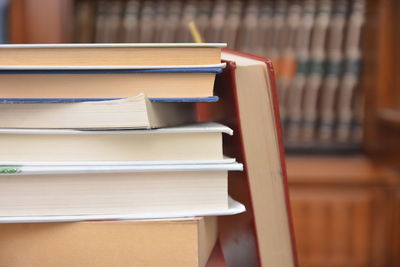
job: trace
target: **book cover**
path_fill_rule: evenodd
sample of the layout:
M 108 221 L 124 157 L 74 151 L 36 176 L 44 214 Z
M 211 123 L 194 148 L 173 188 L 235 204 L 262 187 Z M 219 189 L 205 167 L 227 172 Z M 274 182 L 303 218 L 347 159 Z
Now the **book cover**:
M 251 156 L 245 153 L 243 119 L 240 114 L 239 100 L 236 84 L 236 66 L 235 62 L 228 61 L 226 70 L 217 78 L 215 87 L 216 93 L 221 99 L 218 103 L 212 103 L 199 104 L 199 120 L 215 120 L 223 122 L 235 131 L 235 135 L 224 139 L 225 149 L 225 153 L 230 156 L 234 155 L 239 161 L 245 163 L 245 170 L 241 173 L 229 173 L 229 191 L 232 196 L 237 199 L 246 206 L 247 212 L 237 216 L 222 218 L 220 220 L 220 239 L 226 261 L 229 266 L 267 266 L 282 261 L 286 261 L 280 256 L 274 256 L 275 259 L 266 258 L 266 253 L 274 253 L 271 251 L 267 252 L 260 249 L 260 242 L 266 242 L 273 246 L 273 241 L 269 240 L 268 237 L 261 234 L 263 229 L 257 229 L 255 219 L 254 207 L 261 205 L 257 201 L 257 196 L 254 195 L 256 188 L 251 188 L 250 181 L 247 157 Z M 264 63 L 268 72 L 268 76 L 272 87 L 270 92 L 271 96 L 270 102 L 273 106 L 273 114 L 276 125 L 276 133 L 280 158 L 276 163 L 280 165 L 282 184 L 282 191 L 284 203 L 281 212 L 285 213 L 288 221 L 288 227 L 290 243 L 287 248 L 288 257 L 293 259 L 293 265 L 289 264 L 279 266 L 297 266 L 297 259 L 295 249 L 295 244 L 291 219 L 285 163 L 281 127 L 279 120 L 278 101 L 276 92 L 273 67 L 271 62 L 267 59 L 254 56 L 229 50 L 224 50 L 230 53 L 258 60 Z M 263 211 L 268 214 L 268 209 Z M 260 227 L 266 227 L 267 223 Z

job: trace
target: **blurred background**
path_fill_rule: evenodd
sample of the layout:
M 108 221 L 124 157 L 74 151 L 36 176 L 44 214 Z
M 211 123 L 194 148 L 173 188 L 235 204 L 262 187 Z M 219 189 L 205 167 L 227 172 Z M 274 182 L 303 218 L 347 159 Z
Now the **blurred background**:
M 399 43 L 400 1 L 392 0 L 171 0 L 0 0 L 0 43 L 173 42 L 193 42 L 188 26 L 193 20 L 205 42 L 227 42 L 229 48 L 271 58 L 276 69 L 282 123 L 284 134 L 292 209 L 300 266 L 331 267 L 374 266 L 400 266 L 400 100 Z

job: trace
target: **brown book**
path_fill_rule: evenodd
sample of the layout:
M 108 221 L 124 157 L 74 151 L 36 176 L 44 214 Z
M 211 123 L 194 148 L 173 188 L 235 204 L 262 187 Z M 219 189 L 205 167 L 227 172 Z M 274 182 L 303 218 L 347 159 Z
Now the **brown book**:
M 143 66 L 176 65 L 205 65 L 220 64 L 220 59 L 221 47 L 225 47 L 225 44 L 193 44 L 188 43 L 174 44 L 120 44 L 43 44 L 29 45 L 25 44 L 19 45 L 0 45 L 0 67 L 21 66 L 106 66 L 112 65 L 117 66 Z
M 94 41 L 95 19 L 95 2 L 88 0 L 77 1 L 77 3 L 75 10 L 75 41 L 81 43 L 89 43 Z
M 213 86 L 216 74 L 222 69 L 212 69 L 206 68 L 200 69 L 183 68 L 179 69 L 159 70 L 161 69 L 140 70 L 135 69 L 125 70 L 76 70 L 72 71 L 64 70 L 34 71 L 28 70 L 12 72 L 6 71 L 0 74 L 0 82 L 3 89 L 0 93 L 0 98 L 122 98 L 135 96 L 142 93 L 151 98 L 205 98 L 213 96 Z
M 217 236 L 217 225 L 215 217 L 202 217 L 196 218 L 154 221 L 95 221 L 68 223 L 34 223 L 0 224 L 0 265 L 10 267 L 28 266 L 57 267 L 83 266 L 87 267 L 132 266 L 148 266 L 201 267 L 205 266 L 214 246 Z

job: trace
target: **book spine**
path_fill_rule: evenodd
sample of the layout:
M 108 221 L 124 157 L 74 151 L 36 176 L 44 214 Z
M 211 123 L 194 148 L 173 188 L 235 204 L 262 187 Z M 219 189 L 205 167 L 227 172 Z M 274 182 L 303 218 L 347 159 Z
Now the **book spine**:
M 282 41 L 283 30 L 283 26 L 284 26 L 287 9 L 287 1 L 282 0 L 278 0 L 275 4 L 273 13 L 274 12 L 272 20 L 272 26 L 271 35 L 272 43 L 270 49 L 269 47 L 268 55 L 271 60 L 274 64 L 275 68 L 278 74 L 280 68 L 279 64 L 280 46 L 281 39 Z
M 333 136 L 336 118 L 335 99 L 342 73 L 343 54 L 342 49 L 344 33 L 344 27 L 346 22 L 347 6 L 346 0 L 336 1 L 329 28 L 328 45 L 327 52 L 326 75 L 323 84 L 321 94 L 321 103 L 320 114 L 321 114 L 318 137 L 321 142 L 333 142 Z
M 296 75 L 289 89 L 287 107 L 287 120 L 286 135 L 288 143 L 294 143 L 299 142 L 300 129 L 300 125 L 302 118 L 302 110 L 303 94 L 306 78 L 309 72 L 309 62 L 310 56 L 309 49 L 311 33 L 314 23 L 314 19 L 316 4 L 314 0 L 308 0 L 304 2 L 302 16 L 296 37 L 295 49 L 297 60 Z
M 241 13 L 243 2 L 238 0 L 233 0 L 233 1 L 229 3 L 229 10 L 225 20 L 224 26 L 222 32 L 222 40 L 227 43 L 227 46 L 232 49 L 236 48 L 237 40 L 237 35 L 240 23 L 241 23 Z
M 157 5 L 155 17 L 155 42 L 162 42 L 162 35 L 167 14 L 167 4 L 165 0 L 157 0 L 156 6 Z
M 242 26 L 240 32 L 240 36 L 238 46 L 239 44 L 239 50 L 249 53 L 255 53 L 257 48 L 258 38 L 258 25 L 259 5 L 257 1 L 249 1 L 246 7 L 244 12 L 244 16 L 242 20 Z
M 181 15 L 182 6 L 182 2 L 180 1 L 170 1 L 169 4 L 168 14 L 166 20 L 164 24 L 163 31 L 161 35 L 161 42 L 171 43 L 175 42 L 177 35 L 177 31 L 179 26 Z
M 271 36 L 272 32 L 272 21 L 273 11 L 272 2 L 270 1 L 263 1 L 260 8 L 260 13 L 258 25 L 259 41 L 259 50 L 258 54 L 262 56 L 269 56 L 268 53 L 272 44 L 272 40 Z
M 353 119 L 352 101 L 355 89 L 358 82 L 361 64 L 361 52 L 359 47 L 361 30 L 364 21 L 365 5 L 365 0 L 354 0 L 352 4 L 351 12 L 348 23 L 348 28 L 346 37 L 345 50 L 344 55 L 345 53 L 344 72 L 340 88 L 338 99 L 338 109 L 337 142 L 349 142 L 351 139 L 351 123 Z
M 222 31 L 224 24 L 225 19 L 227 10 L 227 4 L 226 0 L 219 0 L 214 3 L 214 5 L 211 18 L 210 29 L 206 38 L 209 42 L 221 42 L 222 40 Z
M 193 40 L 189 28 L 188 24 L 194 21 L 195 21 L 197 8 L 196 3 L 194 0 L 188 0 L 185 4 L 184 9 L 183 7 L 182 17 L 179 28 L 177 40 L 179 42 L 192 42 Z
M 95 42 L 101 43 L 106 42 L 106 37 L 105 28 L 107 23 L 106 19 L 106 13 L 108 6 L 107 1 L 103 0 L 97 2 L 96 13 L 96 17 Z
M 9 0 L 0 0 L 0 44 L 3 43 L 7 43 L 7 34 L 8 30 L 7 30 L 9 25 L 8 24 L 8 16 L 9 4 Z
M 331 0 L 321 0 L 318 4 L 318 9 L 315 20 L 315 25 L 312 37 L 310 57 L 311 61 L 310 66 L 310 72 L 308 76 L 304 93 L 304 100 L 303 121 L 301 137 L 301 140 L 305 142 L 313 142 L 315 137 L 315 132 L 317 121 L 317 108 L 319 92 L 324 74 L 325 48 L 325 42 L 327 29 L 330 20 L 331 6 Z
M 289 87 L 296 73 L 296 59 L 294 43 L 296 34 L 300 22 L 301 14 L 301 7 L 298 3 L 294 2 L 289 5 L 288 13 L 285 24 L 284 29 L 285 34 L 281 44 L 282 50 L 279 62 L 280 68 L 277 74 L 277 81 L 279 97 L 280 110 L 282 125 L 285 126 L 287 109 L 286 105 L 287 103 L 287 96 Z
M 210 24 L 211 12 L 212 4 L 210 0 L 203 0 L 199 2 L 198 3 L 198 12 L 196 18 L 196 24 L 200 35 L 204 38 L 207 36 L 207 32 L 209 31 Z M 205 42 L 209 42 L 206 38 Z
M 155 16 L 155 12 L 154 2 L 150 0 L 148 0 L 143 2 L 143 6 L 142 6 L 140 22 L 139 38 L 140 42 L 145 43 L 149 43 L 154 41 L 154 36 L 155 22 L 154 18 Z

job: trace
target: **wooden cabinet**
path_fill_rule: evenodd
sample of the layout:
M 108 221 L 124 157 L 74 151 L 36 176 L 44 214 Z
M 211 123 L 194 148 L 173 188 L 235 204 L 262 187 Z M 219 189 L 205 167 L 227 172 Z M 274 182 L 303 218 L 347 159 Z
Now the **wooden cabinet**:
M 362 156 L 345 158 L 333 157 L 288 158 L 287 163 L 290 186 L 290 193 L 300 266 L 305 267 L 342 267 L 393 266 L 390 259 L 392 234 L 392 216 L 395 211 L 393 204 L 395 193 L 392 188 L 393 177 L 392 173 L 375 165 Z

